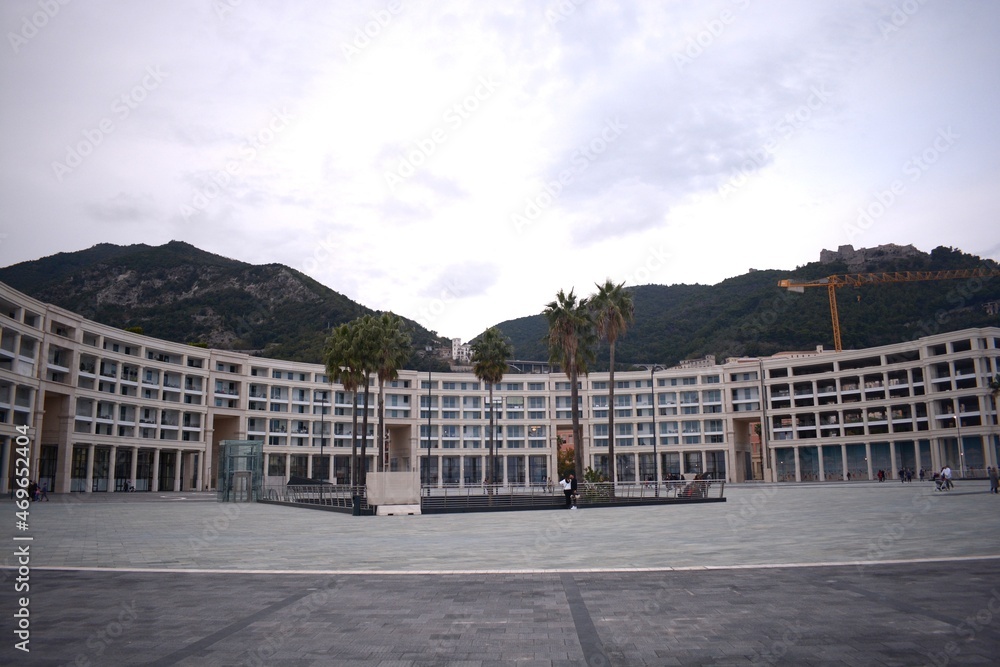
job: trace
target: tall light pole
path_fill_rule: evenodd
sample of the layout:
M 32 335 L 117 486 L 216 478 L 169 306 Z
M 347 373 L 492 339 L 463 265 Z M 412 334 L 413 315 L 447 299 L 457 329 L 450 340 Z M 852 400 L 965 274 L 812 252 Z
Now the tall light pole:
M 494 416 L 497 407 L 503 405 L 503 398 L 493 398 L 490 404 L 490 438 L 489 443 L 490 449 L 488 465 L 488 479 L 490 487 L 490 492 L 492 495 L 493 486 L 496 482 L 495 459 L 495 439 Z M 499 417 L 497 417 L 497 422 L 499 421 Z
M 325 428 L 325 402 L 322 398 L 325 392 L 320 391 L 321 401 L 320 405 L 321 415 L 320 449 L 320 459 L 321 465 L 324 461 Z M 323 485 L 321 482 L 320 489 L 320 505 L 324 504 L 323 491 Z M 328 468 L 327 470 L 327 478 L 328 476 Z M 315 398 L 315 392 L 314 394 L 314 400 Z M 322 482 L 325 480 L 319 480 Z
M 427 487 L 428 485 L 427 495 L 430 496 L 431 480 L 431 412 L 432 396 L 431 392 L 432 388 L 432 371 L 428 370 L 428 377 L 427 413 L 427 456 L 426 473 Z
M 660 468 L 657 450 L 657 444 L 658 436 L 656 430 L 655 414 L 657 409 L 654 376 L 655 370 L 662 368 L 655 364 L 650 367 L 651 379 L 651 395 L 653 448 L 654 460 L 655 496 L 659 498 L 660 482 Z M 614 437 L 613 433 L 610 437 Z
M 961 434 L 960 419 L 961 404 L 959 399 L 957 402 L 957 412 L 954 416 L 957 433 L 957 441 L 960 459 L 960 467 L 961 477 L 965 479 L 964 449 L 964 445 Z

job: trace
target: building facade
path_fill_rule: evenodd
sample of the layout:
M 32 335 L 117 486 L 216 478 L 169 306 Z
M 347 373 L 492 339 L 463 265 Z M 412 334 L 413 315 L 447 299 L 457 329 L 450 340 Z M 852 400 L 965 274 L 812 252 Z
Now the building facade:
M 996 405 L 988 383 L 1000 370 L 1000 327 L 939 334 L 892 346 L 839 352 L 812 352 L 616 372 L 614 405 L 610 404 L 607 372 L 581 377 L 579 403 L 586 463 L 595 470 L 608 471 L 608 443 L 614 438 L 618 482 L 637 482 L 696 474 L 732 481 L 827 481 L 874 478 L 878 470 L 938 469 L 947 462 L 958 474 L 980 475 L 1000 458 Z M 363 421 L 363 399 L 328 381 L 324 366 L 283 361 L 168 342 L 108 327 L 26 296 L 0 283 L 0 493 L 12 489 L 16 444 L 31 443 L 31 477 L 56 492 L 115 492 L 133 484 L 138 491 L 181 491 L 214 489 L 222 440 L 263 440 L 268 480 L 279 483 L 293 475 L 349 483 L 353 412 Z M 377 385 L 370 385 L 367 438 L 367 469 L 409 470 L 418 465 L 424 480 L 436 485 L 481 485 L 488 477 L 491 416 L 495 446 L 494 479 L 508 485 L 546 484 L 557 478 L 558 444 L 570 438 L 572 410 L 568 378 L 562 373 L 509 373 L 495 388 L 491 406 L 488 388 L 471 373 L 430 373 L 404 370 L 385 389 L 385 443 L 375 442 Z M 609 433 L 607 419 L 614 409 L 615 433 Z

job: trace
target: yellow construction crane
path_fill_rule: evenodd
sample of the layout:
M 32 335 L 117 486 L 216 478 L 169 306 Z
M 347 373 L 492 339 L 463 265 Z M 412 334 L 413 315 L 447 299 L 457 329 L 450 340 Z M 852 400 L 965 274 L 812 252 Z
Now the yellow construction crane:
M 954 279 L 990 278 L 1000 276 L 1000 270 L 979 268 L 962 270 L 882 272 L 854 274 L 833 275 L 813 281 L 799 282 L 789 279 L 780 280 L 777 286 L 801 293 L 810 287 L 827 287 L 828 293 L 836 352 L 842 350 L 841 336 L 835 289 L 847 286 L 858 286 L 886 283 Z

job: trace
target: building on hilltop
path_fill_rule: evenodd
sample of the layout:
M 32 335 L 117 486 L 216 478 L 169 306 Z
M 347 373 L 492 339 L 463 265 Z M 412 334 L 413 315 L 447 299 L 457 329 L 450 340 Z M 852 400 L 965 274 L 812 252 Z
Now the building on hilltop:
M 579 379 L 585 465 L 607 472 L 609 440 L 615 438 L 617 481 L 624 484 L 699 474 L 724 480 L 825 481 L 872 479 L 880 468 L 893 477 L 900 468 L 935 470 L 948 463 L 960 476 L 981 475 L 1000 460 L 997 414 L 988 381 L 1000 371 L 1000 327 L 992 327 L 939 334 L 878 348 L 733 359 L 674 368 L 615 372 L 615 405 L 609 404 L 608 373 L 593 373 Z M 177 344 L 115 329 L 34 299 L 0 283 L 0 493 L 12 490 L 23 444 L 30 448 L 30 476 L 56 492 L 115 492 L 132 483 L 139 491 L 181 491 L 215 489 L 222 440 L 263 441 L 268 483 L 281 483 L 293 476 L 349 482 L 353 411 L 361 411 L 361 400 L 328 379 L 324 367 Z M 376 407 L 369 406 L 366 466 L 374 471 L 381 456 L 391 471 L 418 468 L 432 485 L 482 485 L 494 412 L 498 481 L 509 486 L 545 485 L 566 471 L 556 469 L 558 442 L 569 437 L 573 407 L 567 375 L 549 369 L 527 374 L 509 373 L 494 388 L 495 405 L 490 405 L 488 388 L 471 372 L 433 373 L 404 370 L 386 386 L 386 441 L 376 443 Z M 608 411 L 615 410 L 615 433 L 608 433 Z
M 914 257 L 924 254 L 912 245 L 901 246 L 896 244 L 886 244 L 871 248 L 860 248 L 855 250 L 852 244 L 839 246 L 837 251 L 822 249 L 820 256 L 820 262 L 826 264 L 841 261 L 847 263 L 849 270 L 853 272 L 863 272 L 866 266 L 870 262 Z
M 466 365 L 470 363 L 472 355 L 471 345 L 467 343 L 463 344 L 461 338 L 452 338 L 452 352 L 451 356 L 453 361 L 456 361 L 460 365 Z

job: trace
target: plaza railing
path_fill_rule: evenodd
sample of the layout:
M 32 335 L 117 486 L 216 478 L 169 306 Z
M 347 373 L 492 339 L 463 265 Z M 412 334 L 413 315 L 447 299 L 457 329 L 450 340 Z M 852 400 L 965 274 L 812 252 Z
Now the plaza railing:
M 265 485 L 263 496 L 264 500 L 330 508 L 348 509 L 352 510 L 358 507 L 363 510 L 370 509 L 367 502 L 367 495 L 365 486 L 322 484 L 309 485 L 291 484 L 282 484 L 278 485 Z

